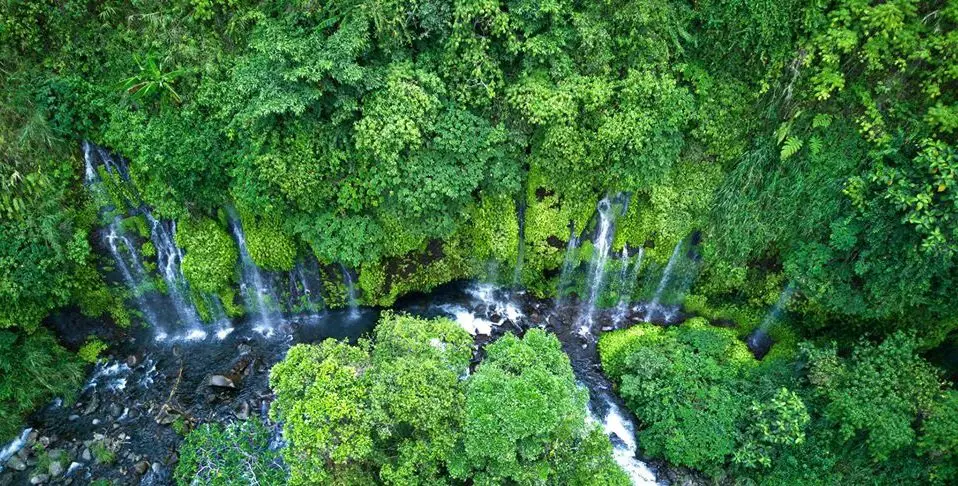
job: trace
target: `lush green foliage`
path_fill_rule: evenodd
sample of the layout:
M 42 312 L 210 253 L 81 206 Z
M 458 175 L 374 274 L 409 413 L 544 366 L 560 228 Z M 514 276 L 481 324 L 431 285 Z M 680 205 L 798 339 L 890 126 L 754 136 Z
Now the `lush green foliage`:
M 943 390 L 936 369 L 915 354 L 916 340 L 898 332 L 877 345 L 861 341 L 847 358 L 838 356 L 835 346 L 816 346 L 805 343 L 797 362 L 772 358 L 760 363 L 752 358 L 730 330 L 710 327 L 703 320 L 694 319 L 678 327 L 664 329 L 646 324 L 605 335 L 599 343 L 603 367 L 617 382 L 619 391 L 643 426 L 638 435 L 647 453 L 718 476 L 729 475 L 775 484 L 818 483 L 920 482 L 947 483 L 955 474 L 953 454 L 946 451 L 952 441 L 943 435 L 955 431 L 954 392 Z
M 182 266 L 184 276 L 194 288 L 202 292 L 214 293 L 226 287 L 231 282 L 238 256 L 236 244 L 225 230 L 216 221 L 208 219 L 180 221 L 176 235 L 176 243 L 185 250 Z
M 403 294 L 474 276 L 522 285 L 538 296 L 553 296 L 570 237 L 591 235 L 596 200 L 621 191 L 630 197 L 629 209 L 617 221 L 614 249 L 646 247 L 646 278 L 659 272 L 677 243 L 699 238 L 702 261 L 680 271 L 695 283 L 685 310 L 738 324 L 736 332 L 706 332 L 699 321 L 679 332 L 637 328 L 629 338 L 608 338 L 603 359 L 634 405 L 648 416 L 650 450 L 699 468 L 767 472 L 773 480 L 834 478 L 838 456 L 849 460 L 844 481 L 855 482 L 872 468 L 899 480 L 953 479 L 955 467 L 945 434 L 953 407 L 941 401 L 928 368 L 914 354 L 938 345 L 958 330 L 958 148 L 958 4 L 948 0 L 761 0 L 451 1 L 105 0 L 11 0 L 0 9 L 0 303 L 0 326 L 17 346 L 47 347 L 50 357 L 64 353 L 39 327 L 47 315 L 69 304 L 125 326 L 135 314 L 122 307 L 129 292 L 103 281 L 108 259 L 96 256 L 98 207 L 109 219 L 145 202 L 157 216 L 177 221 L 185 275 L 204 318 L 218 298 L 227 314 L 236 316 L 236 248 L 222 217 L 225 206 L 240 209 L 252 260 L 268 271 L 286 272 L 308 257 L 319 259 L 326 306 L 347 303 L 340 263 L 353 270 L 362 303 L 389 306 Z M 406 412 L 375 408 L 366 380 L 341 371 L 362 364 L 379 370 L 376 347 L 325 344 L 290 357 L 318 364 L 355 407 L 332 410 L 351 426 L 302 429 L 303 441 L 330 444 L 323 434 L 349 434 L 346 444 L 321 451 L 329 463 L 300 456 L 298 479 L 432 478 L 449 457 L 448 440 L 403 430 L 383 458 L 383 420 Z M 788 375 L 751 362 L 734 340 L 752 330 L 789 282 L 797 287 L 787 326 L 776 326 L 770 364 L 788 362 L 804 338 L 817 340 L 801 352 L 801 390 L 793 379 L 752 385 L 763 372 Z M 101 143 L 129 160 L 130 185 L 100 171 L 106 191 L 84 191 L 79 145 L 83 138 Z M 462 475 L 515 479 L 514 464 L 485 458 Z M 828 455 L 802 473 L 815 448 L 835 452 L 848 443 L 862 448 L 859 456 Z M 73 375 L 71 359 L 43 361 L 34 373 Z M 40 399 L 25 392 L 8 407 L 17 416 Z M 484 380 L 524 383 L 489 363 Z M 122 226 L 146 240 L 142 218 L 126 217 Z M 568 261 L 579 266 L 594 249 L 587 241 Z M 901 451 L 908 451 L 917 467 L 898 468 Z M 434 439 L 436 458 L 416 448 Z M 139 250 L 149 260 L 157 252 L 148 241 Z M 0 389 L 10 389 L 20 379 L 2 376 Z M 781 466 L 787 450 L 796 457 L 791 470 Z M 860 341 L 865 336 L 881 344 L 877 351 Z M 548 477 L 573 471 L 553 465 Z M 684 351 L 662 360 L 669 345 Z M 596 445 L 581 433 L 572 443 Z M 627 379 L 658 383 L 666 392 Z M 743 415 L 759 418 L 744 428 Z
M 178 485 L 204 484 L 209 485 L 231 485 L 239 482 L 253 484 L 284 484 L 287 474 L 282 464 L 279 452 L 269 448 L 273 431 L 256 418 L 245 421 L 235 422 L 225 426 L 217 424 L 203 424 L 189 433 L 179 450 L 179 461 L 176 466 L 174 476 Z
M 29 335 L 25 335 L 6 330 L 0 330 L 0 372 L 4 378 L 0 382 L 0 439 L 4 443 L 17 434 L 27 413 L 58 395 L 69 402 L 76 392 L 81 382 L 84 368 L 82 363 L 63 348 L 58 345 L 50 333 L 45 330 L 40 330 Z
M 611 444 L 596 430 L 585 425 L 586 392 L 577 386 L 568 361 L 555 337 L 533 330 L 522 340 L 510 335 L 489 346 L 488 355 L 475 374 L 465 379 L 472 353 L 472 337 L 448 319 L 425 320 L 387 313 L 376 328 L 375 345 L 365 340 L 356 345 L 328 340 L 318 345 L 298 345 L 271 371 L 271 384 L 277 395 L 270 414 L 283 422 L 288 445 L 284 453 L 292 484 L 352 484 L 379 480 L 388 484 L 444 484 L 471 481 L 478 485 L 511 482 L 519 484 L 595 484 L 595 478 L 606 484 L 624 484 L 628 481 L 611 459 Z

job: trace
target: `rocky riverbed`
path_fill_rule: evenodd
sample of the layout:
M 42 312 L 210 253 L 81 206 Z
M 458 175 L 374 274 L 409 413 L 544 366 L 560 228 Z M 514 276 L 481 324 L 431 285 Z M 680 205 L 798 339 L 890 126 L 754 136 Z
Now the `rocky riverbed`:
M 88 484 L 96 480 L 108 480 L 112 484 L 170 485 L 184 431 L 201 423 L 246 420 L 256 415 L 266 420 L 272 396 L 268 386 L 268 371 L 293 344 L 316 342 L 329 338 L 354 340 L 372 331 L 380 312 L 377 308 L 354 311 L 329 311 L 316 315 L 286 317 L 279 326 L 266 332 L 247 322 L 201 332 L 194 330 L 171 336 L 158 336 L 152 329 L 140 328 L 113 334 L 112 355 L 92 368 L 87 383 L 72 405 L 57 400 L 35 413 L 18 449 L 4 461 L 0 484 Z M 488 285 L 464 284 L 448 285 L 431 294 L 406 297 L 393 310 L 429 317 L 443 315 L 454 319 L 476 336 L 475 364 L 481 360 L 484 344 L 507 332 L 520 334 L 532 327 L 544 328 L 558 335 L 578 377 L 591 393 L 590 409 L 592 418 L 603 424 L 615 446 L 617 459 L 630 473 L 637 484 L 696 484 L 701 480 L 689 471 L 639 459 L 633 420 L 601 372 L 596 349 L 598 333 L 612 329 L 614 321 L 625 327 L 647 316 L 646 308 L 631 307 L 622 320 L 621 310 L 597 312 L 594 327 L 586 332 L 574 325 L 580 311 L 574 304 L 559 305 Z M 72 322 L 72 332 L 85 337 L 93 323 Z M 669 324 L 681 322 L 681 316 L 671 312 Z M 277 427 L 276 444 L 281 446 L 281 435 Z

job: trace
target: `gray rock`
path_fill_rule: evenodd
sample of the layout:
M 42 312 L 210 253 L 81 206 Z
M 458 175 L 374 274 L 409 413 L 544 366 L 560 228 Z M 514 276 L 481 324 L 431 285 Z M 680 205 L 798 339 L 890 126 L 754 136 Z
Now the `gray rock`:
M 21 471 L 25 470 L 27 466 L 24 460 L 18 456 L 14 454 L 6 463 L 6 467 L 17 471 Z
M 64 467 L 62 463 L 58 460 L 54 460 L 54 461 L 50 463 L 48 470 L 50 477 L 56 477 L 60 475 L 64 472 Z
M 250 406 L 248 402 L 242 401 L 234 412 L 235 416 L 240 420 L 247 420 L 250 415 Z
M 30 484 L 36 485 L 45 483 L 49 480 L 49 476 L 45 474 L 40 474 L 38 475 L 32 476 L 30 479 Z
M 91 451 L 87 448 L 85 448 L 82 452 L 80 458 L 84 461 L 88 461 L 92 460 L 92 455 Z
M 214 387 L 229 388 L 235 388 L 234 382 L 229 378 L 225 376 L 221 375 L 211 375 L 208 382 L 209 385 Z
M 83 411 L 83 415 L 88 415 L 92 413 L 97 409 L 99 405 L 99 401 L 96 395 L 94 394 L 89 402 L 86 406 Z

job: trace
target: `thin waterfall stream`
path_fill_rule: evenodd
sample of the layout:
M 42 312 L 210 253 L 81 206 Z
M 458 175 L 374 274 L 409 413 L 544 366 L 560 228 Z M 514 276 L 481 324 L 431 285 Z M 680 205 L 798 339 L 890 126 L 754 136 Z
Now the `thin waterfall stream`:
M 599 217 L 598 226 L 593 244 L 594 248 L 589 270 L 589 297 L 577 323 L 580 335 L 588 335 L 591 331 L 595 310 L 599 298 L 605 287 L 606 268 L 614 234 L 614 214 L 612 205 L 608 197 L 599 202 L 597 209 Z
M 652 300 L 647 309 L 646 320 L 650 322 L 656 312 L 667 316 L 661 305 L 661 300 L 670 282 L 675 264 L 678 259 L 683 242 L 683 240 L 679 240 L 676 244 L 670 257 L 667 263 L 662 276 Z
M 241 289 L 246 299 L 248 309 L 253 310 L 258 317 L 258 321 L 254 328 L 258 332 L 268 336 L 274 332 L 279 316 L 273 308 L 278 302 L 272 288 L 267 285 L 260 270 L 250 256 L 240 219 L 233 208 L 227 208 L 231 228 L 239 249 L 241 272 Z

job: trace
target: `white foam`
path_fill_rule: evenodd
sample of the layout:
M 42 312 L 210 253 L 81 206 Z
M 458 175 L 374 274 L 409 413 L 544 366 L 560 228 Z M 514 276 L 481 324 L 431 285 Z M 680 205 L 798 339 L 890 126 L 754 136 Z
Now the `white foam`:
M 127 382 L 127 377 L 132 370 L 126 363 L 116 362 L 109 364 L 98 364 L 92 376 L 84 388 L 84 391 L 91 388 L 96 388 L 102 384 L 109 390 L 115 392 L 125 389 Z
M 22 431 L 20 435 L 5 446 L 0 451 L 0 471 L 2 471 L 4 466 L 3 465 L 7 460 L 23 448 L 29 436 L 33 429 L 31 428 L 27 428 Z
M 215 334 L 218 340 L 222 340 L 224 339 L 231 334 L 234 330 L 234 328 L 230 327 L 223 327 L 218 330 L 217 330 Z
M 637 444 L 632 425 L 621 413 L 617 406 L 609 400 L 608 403 L 609 410 L 604 420 L 603 427 L 604 432 L 611 437 L 613 434 L 620 439 L 622 443 L 614 443 L 613 457 L 620 466 L 629 476 L 633 485 L 658 485 L 655 475 L 646 464 L 636 458 Z
M 456 322 L 464 329 L 472 335 L 487 335 L 491 334 L 492 328 L 495 324 L 490 321 L 477 316 L 463 306 L 457 305 L 446 304 L 439 306 L 443 311 L 451 315 Z
M 200 329 L 192 329 L 185 334 L 182 339 L 186 341 L 199 341 L 207 339 L 207 332 Z

